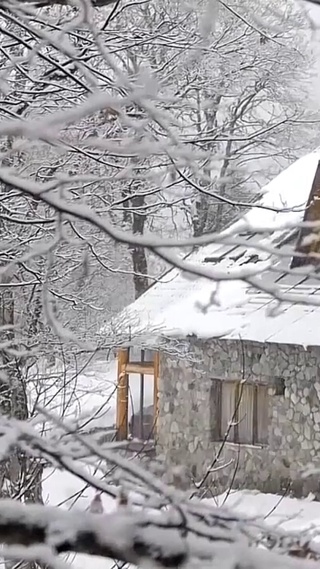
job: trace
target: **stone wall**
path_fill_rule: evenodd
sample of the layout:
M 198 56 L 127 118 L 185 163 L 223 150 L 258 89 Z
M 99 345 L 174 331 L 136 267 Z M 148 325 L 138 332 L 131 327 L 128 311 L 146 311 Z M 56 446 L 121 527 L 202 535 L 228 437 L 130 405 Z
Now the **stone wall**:
M 225 442 L 214 471 L 207 480 L 215 487 L 215 491 L 221 491 L 231 485 L 238 488 L 254 488 L 268 492 L 281 492 L 289 488 L 297 496 L 306 495 L 311 491 L 320 499 L 320 476 L 315 475 L 305 478 L 301 473 L 311 464 L 320 468 L 320 348 L 273 344 L 264 345 L 259 343 L 222 340 L 203 341 L 191 338 L 188 345 L 189 357 L 178 358 L 163 353 L 161 357 L 159 390 L 159 414 L 157 452 L 164 455 L 169 465 L 186 465 L 191 475 L 199 481 L 210 466 L 221 449 L 221 442 L 213 441 L 212 430 L 212 419 L 215 402 L 212 397 L 212 379 L 228 378 L 238 380 L 244 377 L 249 381 L 268 383 L 268 443 L 264 446 L 240 445 Z M 281 378 L 284 382 L 284 394 L 278 396 L 276 386 Z

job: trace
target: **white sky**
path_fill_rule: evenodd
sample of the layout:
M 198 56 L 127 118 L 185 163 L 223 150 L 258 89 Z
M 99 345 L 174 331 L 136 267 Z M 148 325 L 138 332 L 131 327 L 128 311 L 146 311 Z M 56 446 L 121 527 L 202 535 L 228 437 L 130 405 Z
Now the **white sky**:
M 309 14 L 314 25 L 314 29 L 312 35 L 312 48 L 316 59 L 315 64 L 315 74 L 312 81 L 311 98 L 311 102 L 314 109 L 320 111 L 320 45 L 320 5 L 318 6 L 309 3 L 308 10 Z M 304 1 L 303 4 L 307 4 Z

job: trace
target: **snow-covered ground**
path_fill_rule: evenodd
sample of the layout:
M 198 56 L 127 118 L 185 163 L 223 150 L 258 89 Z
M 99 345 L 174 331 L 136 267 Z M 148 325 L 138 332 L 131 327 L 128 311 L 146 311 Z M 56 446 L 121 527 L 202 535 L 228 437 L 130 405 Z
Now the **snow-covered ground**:
M 311 496 L 305 499 L 299 499 L 271 494 L 264 494 L 257 491 L 231 491 L 230 494 L 223 494 L 219 496 L 215 500 L 209 499 L 213 504 L 221 506 L 224 505 L 248 516 L 253 517 L 257 516 L 264 519 L 265 523 L 279 526 L 283 529 L 291 532 L 313 530 L 318 533 L 320 538 L 320 502 L 313 501 L 313 497 Z

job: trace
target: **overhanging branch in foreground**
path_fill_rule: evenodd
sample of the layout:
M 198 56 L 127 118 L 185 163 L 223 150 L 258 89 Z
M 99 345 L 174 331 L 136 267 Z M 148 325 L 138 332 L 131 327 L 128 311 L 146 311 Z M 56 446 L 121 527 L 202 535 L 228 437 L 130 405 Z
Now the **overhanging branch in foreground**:
M 14 3 L 23 4 L 32 4 L 38 7 L 47 7 L 55 5 L 71 5 L 70 0 L 15 0 Z M 110 5 L 115 3 L 119 0 L 91 0 L 92 5 L 95 7 L 101 7 Z M 10 0 L 0 0 L 0 8 L 6 8 L 10 4 Z M 307 3 L 314 4 L 320 6 L 320 0 L 302 0 L 304 3 L 309 4 Z
M 31 546 L 40 544 L 48 546 L 58 553 L 73 551 L 72 552 L 117 559 L 125 562 L 137 564 L 144 557 L 151 556 L 148 550 L 147 543 L 141 544 L 141 535 L 143 528 L 147 527 L 147 521 L 140 513 L 126 512 L 118 512 L 108 515 L 98 515 L 84 512 L 69 512 L 56 508 L 30 504 L 26 505 L 10 500 L 0 500 L 0 542 L 9 545 Z M 176 554 L 167 559 L 167 566 L 179 565 L 184 559 L 186 551 L 179 550 L 177 543 Z
M 68 6 L 73 4 L 68 0 L 15 0 L 13 4 L 31 4 L 37 7 L 49 7 L 55 5 L 64 5 Z M 117 0 L 91 0 L 93 7 L 102 7 L 110 5 L 116 3 Z M 0 8 L 8 8 L 10 4 L 10 0 L 0 0 Z
M 0 499 L 0 543 L 12 546 L 46 546 L 57 553 L 61 553 L 69 551 L 111 558 L 141 566 L 144 561 L 155 562 L 159 568 L 187 567 L 188 562 L 196 561 L 213 569 L 220 569 L 223 564 L 230 569 L 260 569 L 272 565 L 273 569 L 315 569 L 318 565 L 311 561 L 306 561 L 249 546 L 247 541 L 233 526 L 230 530 L 203 525 L 204 533 L 200 529 L 199 522 L 194 526 L 194 520 L 190 519 L 191 528 L 174 525 L 172 515 L 160 512 L 151 513 L 139 512 L 127 509 L 107 515 L 97 515 L 89 513 L 70 512 L 55 508 L 38 505 L 24 505 L 18 502 Z M 39 550 L 35 547 L 35 559 Z M 215 513 L 219 518 L 219 512 L 217 508 Z M 33 550 L 29 549 L 28 559 Z M 245 522 L 239 518 L 239 524 Z

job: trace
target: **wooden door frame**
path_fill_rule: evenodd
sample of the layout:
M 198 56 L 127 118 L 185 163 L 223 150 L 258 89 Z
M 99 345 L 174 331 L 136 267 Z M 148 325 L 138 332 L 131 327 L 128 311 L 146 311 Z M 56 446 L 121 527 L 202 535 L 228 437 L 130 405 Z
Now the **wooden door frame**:
M 129 404 L 129 374 L 140 374 L 141 376 L 148 375 L 152 376 L 154 381 L 154 425 L 156 431 L 159 408 L 159 378 L 160 356 L 158 351 L 154 352 L 154 357 L 152 361 L 130 362 L 130 348 L 123 348 L 118 350 L 117 357 L 118 361 L 117 374 L 117 394 L 116 417 L 117 440 L 126 440 L 128 437 L 128 430 L 129 418 L 128 414 Z

